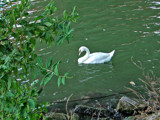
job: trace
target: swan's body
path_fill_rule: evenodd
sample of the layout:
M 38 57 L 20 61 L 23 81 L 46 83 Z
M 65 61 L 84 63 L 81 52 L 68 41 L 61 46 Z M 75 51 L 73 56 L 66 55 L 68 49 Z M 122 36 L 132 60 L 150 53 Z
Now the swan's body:
M 82 57 L 78 59 L 78 63 L 81 64 L 81 63 L 88 64 L 93 64 L 102 63 L 109 62 L 111 59 L 115 51 L 114 49 L 113 51 L 109 53 L 97 52 L 90 54 L 90 52 L 88 48 L 84 46 L 83 46 L 79 48 L 79 54 L 80 56 L 81 52 L 86 51 L 86 54 Z

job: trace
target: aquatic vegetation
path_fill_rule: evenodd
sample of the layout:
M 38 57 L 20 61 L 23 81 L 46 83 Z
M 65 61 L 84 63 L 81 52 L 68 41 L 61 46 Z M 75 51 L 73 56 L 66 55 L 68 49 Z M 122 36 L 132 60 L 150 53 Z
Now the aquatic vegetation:
M 41 104 L 37 104 L 37 98 L 43 89 L 43 88 L 54 76 L 58 78 L 58 87 L 62 84 L 65 85 L 66 78 L 69 78 L 67 72 L 63 75 L 60 74 L 58 69 L 60 61 L 54 64 L 51 57 L 44 63 L 42 58 L 37 55 L 35 48 L 37 41 L 45 42 L 49 46 L 55 43 L 59 45 L 65 41 L 66 39 L 69 43 L 73 29 L 70 28 L 70 23 L 75 22 L 78 17 L 78 13 L 75 12 L 75 6 L 72 11 L 69 15 L 65 10 L 62 17 L 54 16 L 57 9 L 52 1 L 45 7 L 44 11 L 41 15 L 35 16 L 31 22 L 29 10 L 32 4 L 31 0 L 21 0 L 20 4 L 16 0 L 17 4 L 12 4 L 14 1 L 9 0 L 5 6 L 1 6 L 2 10 L 1 12 L 0 27 L 3 29 L 0 29 L 0 92 L 0 119 L 18 119 L 23 120 L 25 119 L 30 120 L 39 119 L 43 117 L 43 113 L 46 109 L 47 103 Z M 38 76 L 41 75 L 41 77 Z

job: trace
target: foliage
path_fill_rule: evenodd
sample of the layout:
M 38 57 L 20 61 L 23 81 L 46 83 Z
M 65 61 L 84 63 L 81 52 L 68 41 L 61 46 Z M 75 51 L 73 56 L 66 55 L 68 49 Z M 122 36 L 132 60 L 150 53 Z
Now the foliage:
M 35 46 L 37 41 L 42 41 L 46 42 L 49 46 L 54 43 L 61 44 L 66 39 L 69 43 L 69 39 L 73 31 L 70 27 L 71 22 L 75 22 L 79 15 L 75 11 L 75 7 L 70 15 L 65 10 L 62 18 L 58 18 L 58 17 L 54 15 L 57 10 L 58 9 L 54 6 L 54 2 L 52 1 L 46 6 L 44 11 L 40 16 L 35 17 L 34 21 L 30 21 L 29 15 L 28 11 L 30 10 L 31 2 L 30 0 L 21 0 L 21 4 L 16 3 L 12 5 L 13 1 L 5 2 L 11 8 L 3 8 L 3 11 L 1 11 L 0 26 L 1 27 L 0 32 L 0 86 L 0 119 L 4 120 L 17 119 L 23 120 L 25 119 L 30 120 L 36 119 L 36 120 L 41 118 L 43 114 L 42 113 L 45 109 L 45 104 L 41 105 L 37 105 L 37 98 L 45 85 L 51 80 L 53 76 L 58 77 L 58 87 L 62 82 L 63 86 L 65 83 L 65 79 L 68 78 L 68 73 L 61 75 L 59 74 L 58 67 L 60 62 L 53 64 L 51 56 L 44 65 L 42 58 L 38 56 L 35 52 Z M 43 75 L 42 79 L 37 77 L 39 74 Z M 37 84 L 40 84 L 41 88 L 39 88 Z M 32 77 L 31 73 L 35 73 Z

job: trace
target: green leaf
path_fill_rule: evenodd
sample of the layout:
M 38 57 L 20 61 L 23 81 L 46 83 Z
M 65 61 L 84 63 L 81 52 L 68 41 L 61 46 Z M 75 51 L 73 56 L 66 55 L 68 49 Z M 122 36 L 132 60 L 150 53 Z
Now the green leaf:
M 41 57 L 39 56 L 37 56 L 37 60 L 36 58 L 38 64 L 41 66 L 43 66 L 43 61 Z
M 36 77 L 40 74 L 40 70 L 32 72 L 32 77 L 33 75 L 32 81 L 36 79 Z
M 31 39 L 30 41 L 33 47 L 36 45 L 36 40 L 35 39 Z
M 21 102 L 20 107 L 23 107 L 25 105 L 22 103 Z
M 50 70 L 52 71 L 54 68 L 56 64 L 52 64 Z
M 60 86 L 61 82 L 61 77 L 58 77 L 58 88 Z
M 66 10 L 64 10 L 63 15 L 64 19 L 68 18 L 67 17 L 67 13 Z
M 75 5 L 71 14 L 71 16 L 74 16 L 76 8 L 76 7 Z
M 14 75 L 17 76 L 18 72 L 18 70 L 16 66 L 13 71 L 14 71 Z
M 67 25 L 66 30 L 67 34 L 68 32 L 69 31 L 71 22 L 70 21 Z
M 24 73 L 27 73 L 26 65 L 22 65 L 22 70 L 23 68 Z
M 11 78 L 9 76 L 8 83 L 8 89 L 10 89 L 11 85 Z
M 30 99 L 28 99 L 28 103 L 31 108 L 35 108 L 35 104 L 34 100 Z
M 70 74 L 67 72 L 64 74 L 65 77 Z
M 1 74 L 0 79 L 1 79 L 5 76 L 4 72 L 2 73 Z
M 54 70 L 55 74 L 55 75 L 59 76 L 58 68 L 59 66 L 59 61 L 56 65 Z
M 49 27 L 53 25 L 53 24 L 49 22 L 45 22 L 44 24 Z
M 40 85 L 41 87 L 43 85 L 46 79 L 51 73 L 52 72 L 46 72 L 48 71 L 44 70 L 45 72 L 41 74 L 45 75 L 42 79 Z
M 8 97 L 13 97 L 15 95 L 13 93 L 9 92 L 7 92 L 6 95 Z
M 46 65 L 46 68 L 49 68 L 51 66 L 52 62 L 52 57 L 48 58 Z
M 41 81 L 40 85 L 41 87 L 44 82 L 44 77 Z
M 5 59 L 5 63 L 9 62 L 10 59 L 11 61 L 11 59 L 8 55 Z
M 39 29 L 43 31 L 45 31 L 45 27 L 43 26 L 38 26 Z
M 69 35 L 71 34 L 72 31 L 73 33 L 74 29 L 72 29 L 66 34 Z
M 65 85 L 65 77 L 62 77 L 62 84 Z
M 31 92 L 31 96 L 36 97 L 38 96 L 38 94 L 36 90 L 34 88 Z
M 44 80 L 44 86 L 49 82 L 54 75 L 55 74 L 52 74 Z
M 36 21 L 43 18 L 43 16 L 38 16 L 35 18 L 35 22 Z

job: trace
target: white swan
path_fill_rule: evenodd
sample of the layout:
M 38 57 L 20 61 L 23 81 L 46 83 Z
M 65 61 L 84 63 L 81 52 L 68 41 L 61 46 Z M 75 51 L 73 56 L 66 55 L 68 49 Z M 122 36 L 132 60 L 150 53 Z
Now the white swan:
M 78 63 L 81 64 L 81 63 L 88 64 L 93 64 L 102 63 L 109 62 L 114 54 L 115 50 L 113 50 L 113 51 L 109 53 L 97 52 L 90 54 L 90 52 L 88 48 L 84 46 L 81 46 L 79 49 L 79 55 L 84 51 L 86 51 L 86 54 L 82 57 L 78 59 Z

